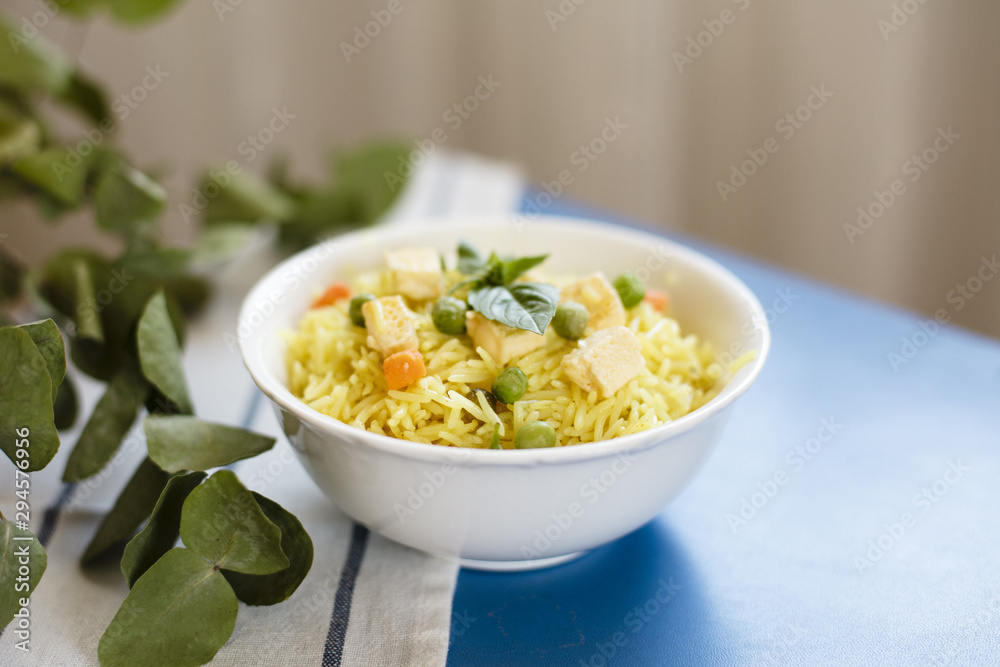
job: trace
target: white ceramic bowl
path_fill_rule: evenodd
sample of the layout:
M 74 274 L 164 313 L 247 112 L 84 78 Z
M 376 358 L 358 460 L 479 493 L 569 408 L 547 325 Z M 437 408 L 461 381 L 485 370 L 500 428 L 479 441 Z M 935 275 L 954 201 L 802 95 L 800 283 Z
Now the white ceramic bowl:
M 526 569 L 555 564 L 627 534 L 651 520 L 691 481 L 718 439 L 735 400 L 746 391 L 762 369 L 771 339 L 763 310 L 751 291 L 727 270 L 697 252 L 657 236 L 616 226 L 575 219 L 497 217 L 420 221 L 341 236 L 307 250 L 280 264 L 257 283 L 243 302 L 238 330 L 244 361 L 255 382 L 272 401 L 288 438 L 314 481 L 349 516 L 390 539 L 482 569 Z M 717 397 L 691 414 L 645 432 L 602 442 L 561 448 L 525 450 L 471 450 L 414 443 L 362 431 L 306 407 L 286 387 L 285 345 L 280 332 L 295 328 L 317 291 L 329 283 L 381 265 L 385 249 L 431 244 L 442 251 L 453 252 L 462 237 L 484 250 L 523 255 L 551 253 L 544 270 L 556 274 L 580 274 L 600 270 L 611 277 L 630 270 L 671 295 L 672 310 L 686 333 L 694 333 L 714 343 L 721 353 L 733 357 L 754 349 L 757 358 L 742 368 Z

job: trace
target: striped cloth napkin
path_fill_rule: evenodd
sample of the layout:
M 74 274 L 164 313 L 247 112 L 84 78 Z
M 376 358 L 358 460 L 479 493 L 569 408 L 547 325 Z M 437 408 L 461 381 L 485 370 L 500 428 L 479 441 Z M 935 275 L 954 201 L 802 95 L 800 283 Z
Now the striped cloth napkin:
M 262 246 L 253 261 L 241 261 L 224 277 L 209 311 L 190 327 L 184 360 L 197 415 L 211 421 L 238 425 L 278 437 L 278 444 L 265 455 L 236 464 L 234 469 L 247 486 L 270 497 L 300 518 L 315 544 L 315 560 L 308 576 L 289 601 L 273 607 L 241 606 L 233 636 L 210 665 L 442 665 L 446 662 L 457 564 L 401 546 L 363 528 L 339 511 L 316 487 L 294 457 L 266 400 L 252 382 L 232 341 L 239 303 L 252 281 L 269 266 L 268 251 Z M 48 568 L 30 603 L 30 652 L 19 651 L 9 628 L 0 638 L 0 665 L 96 666 L 98 641 L 129 590 L 114 559 L 83 571 L 77 562 L 101 518 L 144 455 L 142 427 L 134 428 L 117 457 L 100 476 L 74 486 L 60 483 L 60 474 L 82 424 L 75 431 L 63 434 L 60 454 L 45 470 L 31 475 L 32 528 L 48 549 Z M 384 222 L 397 225 L 424 216 L 502 213 L 516 211 L 524 191 L 523 179 L 515 168 L 469 155 L 436 151 L 416 170 Z M 84 415 L 89 414 L 104 388 L 75 374 Z M 14 504 L 13 483 L 0 483 L 0 501 L 6 509 Z M 0 479 L 14 480 L 14 467 L 2 456 Z

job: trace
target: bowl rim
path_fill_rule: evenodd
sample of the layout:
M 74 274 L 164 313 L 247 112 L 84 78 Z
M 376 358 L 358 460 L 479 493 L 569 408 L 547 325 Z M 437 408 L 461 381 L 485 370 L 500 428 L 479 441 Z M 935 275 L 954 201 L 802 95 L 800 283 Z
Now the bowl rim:
M 254 382 L 269 399 L 300 420 L 343 440 L 361 440 L 380 452 L 422 461 L 446 463 L 460 461 L 465 465 L 496 467 L 521 467 L 540 464 L 560 464 L 598 459 L 634 451 L 641 451 L 675 438 L 718 416 L 748 390 L 762 370 L 771 347 L 771 332 L 763 307 L 750 288 L 724 266 L 696 250 L 664 236 L 613 223 L 566 216 L 543 216 L 531 217 L 529 225 L 584 227 L 636 241 L 654 242 L 670 245 L 670 250 L 707 273 L 712 274 L 749 306 L 761 337 L 759 355 L 749 363 L 749 372 L 723 390 L 727 393 L 712 398 L 708 403 L 673 421 L 637 433 L 592 443 L 544 449 L 504 450 L 504 454 L 494 454 L 494 450 L 453 447 L 409 441 L 362 430 L 311 408 L 292 394 L 285 384 L 271 374 L 264 364 L 262 352 L 252 354 L 254 342 L 263 335 L 263 327 L 255 327 L 249 335 L 237 337 L 244 364 Z M 377 241 L 379 237 L 397 235 L 402 225 L 381 225 L 336 236 L 309 247 L 289 257 L 270 269 L 255 282 L 242 301 L 237 322 L 244 322 L 266 288 L 269 292 L 276 277 L 319 248 Z M 490 226 L 511 225 L 517 214 L 426 217 L 406 221 L 416 229 L 478 225 Z

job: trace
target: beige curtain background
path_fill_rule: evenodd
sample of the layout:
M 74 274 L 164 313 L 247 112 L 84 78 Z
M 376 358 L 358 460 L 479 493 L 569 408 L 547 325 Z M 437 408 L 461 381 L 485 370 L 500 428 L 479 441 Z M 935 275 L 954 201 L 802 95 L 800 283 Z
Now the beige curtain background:
M 115 134 L 141 166 L 169 166 L 170 232 L 179 239 L 191 234 L 177 207 L 191 200 L 191 184 L 202 167 L 235 158 L 255 171 L 280 152 L 289 153 L 298 176 L 319 176 L 330 147 L 353 145 L 379 135 L 428 140 L 442 127 L 445 146 L 473 150 L 520 164 L 533 181 L 552 181 L 565 169 L 573 176 L 566 195 L 620 214 L 702 237 L 835 284 L 929 314 L 943 307 L 956 322 L 1000 337 L 1000 280 L 987 282 L 959 308 L 948 292 L 969 281 L 1000 248 L 1000 40 L 1000 4 L 992 0 L 716 0 L 709 2 L 550 0 L 535 3 L 445 0 L 371 0 L 350 3 L 262 0 L 191 0 L 153 28 L 129 31 L 100 19 L 88 27 L 55 18 L 41 32 L 77 53 L 82 63 L 119 96 L 142 84 L 148 66 L 168 73 L 123 120 Z M 80 220 L 42 234 L 22 224 L 32 213 L 18 206 L 0 222 L 11 246 L 29 259 L 88 232 Z M 251 163 L 239 145 L 268 124 L 276 108 L 295 117 Z M 479 77 L 495 82 L 474 111 L 448 112 L 480 87 Z M 858 206 L 880 214 L 878 195 L 891 204 L 858 235 L 844 226 L 858 224 Z M 617 119 L 620 126 L 600 156 L 581 152 Z M 40 8 L 38 0 L 5 1 L 7 12 L 29 17 Z M 359 40 L 348 55 L 344 48 L 366 29 L 376 36 Z M 722 197 L 719 181 L 741 186 Z M 733 166 L 753 175 L 733 178 Z

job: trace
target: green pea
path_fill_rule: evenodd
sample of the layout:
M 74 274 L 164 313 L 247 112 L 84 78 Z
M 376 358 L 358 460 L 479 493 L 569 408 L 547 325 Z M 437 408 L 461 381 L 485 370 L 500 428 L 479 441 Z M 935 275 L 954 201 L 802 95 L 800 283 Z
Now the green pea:
M 583 337 L 589 318 L 589 313 L 583 305 L 573 301 L 568 301 L 558 306 L 552 320 L 553 328 L 558 335 L 569 340 L 576 340 Z
M 613 284 L 621 299 L 623 305 L 626 309 L 630 309 L 636 306 L 641 302 L 645 295 L 646 288 L 642 281 L 632 274 L 624 274 L 615 279 Z
M 466 332 L 466 316 L 467 306 L 464 301 L 446 295 L 436 301 L 432 309 L 432 320 L 436 328 L 442 333 L 452 335 L 459 335 Z
M 349 310 L 350 317 L 353 324 L 361 327 L 365 326 L 364 316 L 362 312 L 362 306 L 369 301 L 376 300 L 375 294 L 367 293 L 363 293 L 356 296 L 350 301 Z
M 521 449 L 544 448 L 555 447 L 557 438 L 554 428 L 546 422 L 530 422 L 523 425 L 516 433 L 514 439 L 514 444 L 516 448 Z
M 492 384 L 492 393 L 496 396 L 498 400 L 505 404 L 510 404 L 520 399 L 526 391 L 528 386 L 528 381 L 527 377 L 523 371 L 516 367 L 509 367 L 500 372 Z

